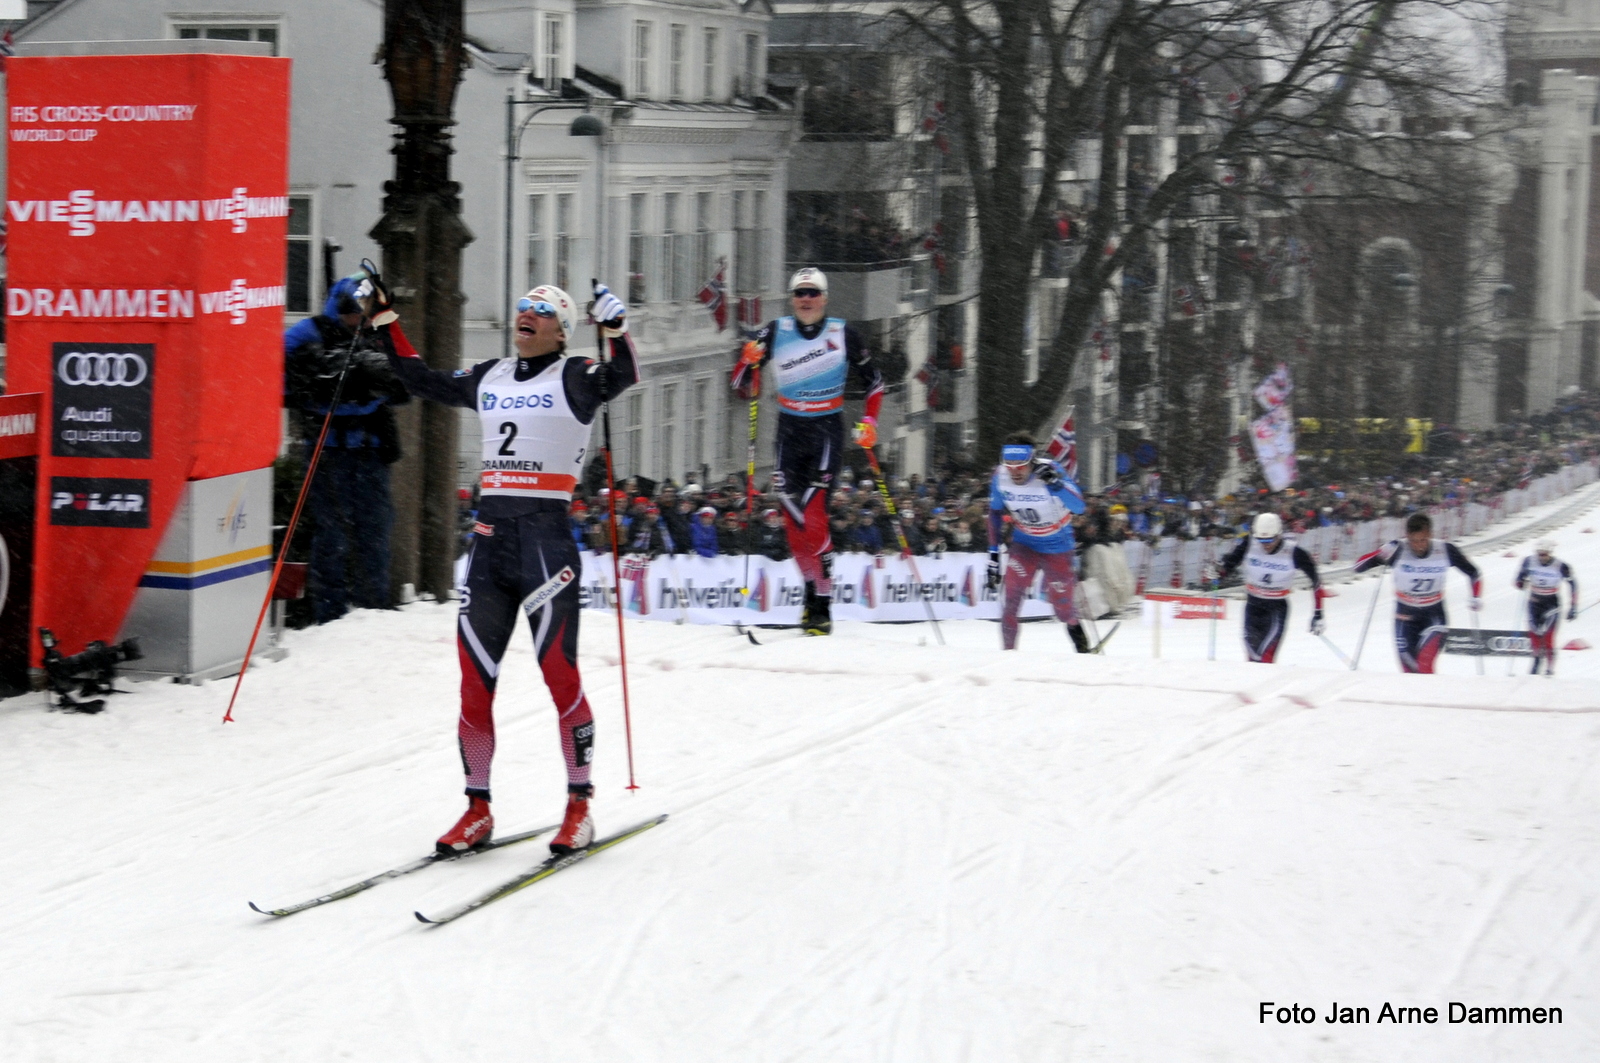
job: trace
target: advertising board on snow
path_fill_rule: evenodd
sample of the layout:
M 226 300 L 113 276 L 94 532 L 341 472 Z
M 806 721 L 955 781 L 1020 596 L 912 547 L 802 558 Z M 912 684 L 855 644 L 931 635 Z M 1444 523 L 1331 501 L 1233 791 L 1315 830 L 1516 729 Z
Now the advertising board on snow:
M 270 466 L 277 451 L 281 398 L 281 342 L 287 214 L 289 60 L 255 54 L 21 55 L 8 63 L 8 383 L 12 390 L 45 394 L 39 461 L 33 625 L 53 628 L 69 654 L 91 639 L 114 640 L 187 483 Z

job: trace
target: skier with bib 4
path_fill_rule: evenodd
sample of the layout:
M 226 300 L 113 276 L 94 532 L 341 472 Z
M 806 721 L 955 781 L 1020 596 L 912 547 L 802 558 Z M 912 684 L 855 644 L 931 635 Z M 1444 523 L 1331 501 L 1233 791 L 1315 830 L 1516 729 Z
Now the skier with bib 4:
M 992 475 L 989 514 L 990 546 L 986 585 L 991 592 L 1002 586 L 1002 568 L 999 555 L 1003 515 L 1009 513 L 1013 532 L 1003 573 L 1004 594 L 1001 625 L 1003 650 L 1016 649 L 1020 605 L 1037 572 L 1044 570 L 1043 592 L 1057 619 L 1063 622 L 1078 653 L 1090 653 L 1089 643 L 1076 611 L 1075 542 L 1071 518 L 1085 511 L 1086 503 L 1081 490 L 1056 462 L 1037 456 L 1035 439 L 1026 433 L 1013 433 L 1002 447 L 1001 461 Z
M 581 561 L 567 512 L 588 451 L 591 426 L 601 407 L 639 379 L 623 303 L 603 285 L 596 285 L 591 313 L 610 346 L 610 361 L 565 356 L 578 324 L 578 310 L 567 292 L 549 285 L 534 288 L 516 303 L 514 358 L 495 359 L 452 373 L 430 369 L 393 325 L 391 364 L 412 393 L 446 405 L 477 409 L 482 429 L 481 497 L 458 618 L 457 641 L 462 677 L 458 739 L 466 778 L 467 812 L 436 844 L 440 853 L 458 853 L 487 844 L 492 835 L 490 769 L 495 747 L 493 703 L 499 668 L 520 612 L 527 612 L 537 659 L 555 705 L 568 782 L 567 812 L 549 847 L 557 855 L 584 848 L 593 840 L 591 765 L 595 725 L 577 666 Z
M 806 582 L 801 628 L 809 635 L 830 635 L 833 549 L 829 524 L 828 495 L 841 467 L 844 442 L 842 411 L 847 373 L 853 369 L 866 388 L 864 415 L 853 431 L 853 441 L 869 451 L 877 442 L 877 418 L 884 394 L 883 380 L 855 329 L 841 319 L 826 317 L 828 279 L 821 271 L 805 267 L 791 277 L 792 314 L 769 323 L 744 344 L 730 381 L 738 397 L 750 402 L 758 393 L 761 368 L 770 360 L 775 366 L 779 407 L 773 486 L 782 501 L 789 546 Z
M 1325 628 L 1323 609 L 1324 593 L 1315 562 L 1307 552 L 1282 536 L 1282 520 L 1276 513 L 1261 513 L 1254 518 L 1251 538 L 1243 540 L 1221 560 L 1218 571 L 1219 580 L 1243 566 L 1247 596 L 1243 624 L 1243 638 L 1249 660 L 1258 663 L 1273 663 L 1284 633 L 1288 614 L 1288 601 L 1296 570 L 1304 572 L 1310 581 L 1314 605 L 1309 631 L 1314 635 L 1321 636 Z
M 1553 677 L 1556 629 L 1561 613 L 1560 584 L 1566 582 L 1569 588 L 1568 620 L 1575 620 L 1577 613 L 1578 589 L 1575 577 L 1569 565 L 1554 556 L 1555 543 L 1548 538 L 1537 542 L 1534 555 L 1523 559 L 1514 584 L 1517 589 L 1528 589 L 1529 636 L 1533 651 L 1532 674 L 1540 674 L 1543 661 L 1543 675 Z

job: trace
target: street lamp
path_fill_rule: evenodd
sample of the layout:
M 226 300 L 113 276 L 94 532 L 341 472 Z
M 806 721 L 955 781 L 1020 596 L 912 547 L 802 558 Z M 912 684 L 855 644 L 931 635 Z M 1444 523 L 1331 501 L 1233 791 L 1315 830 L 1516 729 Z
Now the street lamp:
M 603 137 L 605 126 L 595 115 L 587 113 L 591 100 L 567 100 L 552 102 L 516 99 L 515 89 L 508 89 L 506 100 L 506 125 L 503 289 L 504 293 L 502 357 L 510 357 L 512 342 L 513 296 L 512 291 L 512 240 L 514 209 L 515 167 L 520 158 L 520 141 L 531 120 L 548 110 L 582 108 L 585 112 L 574 118 L 569 127 L 569 136 Z M 518 124 L 515 110 L 520 106 L 534 107 Z

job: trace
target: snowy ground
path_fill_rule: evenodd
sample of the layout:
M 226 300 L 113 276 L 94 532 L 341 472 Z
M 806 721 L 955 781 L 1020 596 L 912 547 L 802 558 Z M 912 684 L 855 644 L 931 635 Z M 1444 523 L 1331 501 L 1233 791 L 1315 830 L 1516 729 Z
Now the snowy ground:
M 1396 676 L 1386 596 L 1356 674 L 1305 632 L 1309 602 L 1298 592 L 1282 666 L 1242 664 L 1236 602 L 1209 663 L 1205 621 L 1167 630 L 1156 661 L 1148 628 L 1125 623 L 1102 658 L 1076 658 L 1056 624 L 1025 625 L 1020 654 L 1001 655 L 993 623 L 946 624 L 943 649 L 926 626 L 846 625 L 829 641 L 775 634 L 758 649 L 724 630 L 632 622 L 627 627 L 639 792 L 626 793 L 615 624 L 589 614 L 583 636 L 584 669 L 600 722 L 598 815 L 602 832 L 664 810 L 673 818 L 656 830 L 446 928 L 422 928 L 409 913 L 445 907 L 537 860 L 535 843 L 424 871 L 341 903 L 274 922 L 245 907 L 296 901 L 422 853 L 460 811 L 452 608 L 424 604 L 291 635 L 291 658 L 250 674 L 233 724 L 219 724 L 231 685 L 138 684 L 97 718 L 45 713 L 36 697 L 0 701 L 1 844 L 8 853 L 0 934 L 0 1058 L 9 1061 L 813 1061 L 1583 1061 L 1600 1052 L 1600 685 L 1600 650 L 1563 655 L 1557 680 L 1507 677 L 1504 662 L 1447 659 L 1442 677 Z M 551 821 L 564 791 L 552 712 L 522 638 L 503 670 L 495 807 L 503 831 Z M 1450 1025 L 1442 1015 L 1449 1004 L 1561 1007 L 1561 1026 Z M 1556 533 L 1561 553 L 1600 592 L 1600 507 Z M 1333 1004 L 1439 1008 L 1435 1025 L 1330 1025 L 1319 1020 Z M 1485 627 L 1515 626 L 1514 558 L 1487 556 Z M 1329 601 L 1330 635 L 1350 653 L 1375 584 L 1365 579 Z M 1316 1025 L 1260 1023 L 1261 1002 L 1313 1006 Z M 1600 645 L 1600 608 L 1561 631 Z M 1454 621 L 1468 623 L 1460 582 L 1449 592 Z

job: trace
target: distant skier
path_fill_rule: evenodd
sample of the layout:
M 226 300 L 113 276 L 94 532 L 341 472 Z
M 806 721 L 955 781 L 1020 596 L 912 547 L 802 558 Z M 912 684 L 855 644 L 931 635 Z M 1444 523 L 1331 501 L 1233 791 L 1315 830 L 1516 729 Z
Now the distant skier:
M 1426 513 L 1413 513 L 1406 521 L 1404 538 L 1393 540 L 1358 560 L 1352 571 L 1359 573 L 1387 564 L 1393 571 L 1396 600 L 1395 641 L 1403 672 L 1433 674 L 1436 658 L 1443 646 L 1448 626 L 1443 601 L 1445 577 L 1452 566 L 1467 576 L 1471 585 L 1470 609 L 1475 613 L 1481 609 L 1482 582 L 1479 571 L 1453 543 L 1432 539 L 1432 520 Z
M 526 609 L 542 674 L 555 703 L 568 783 L 568 801 L 563 823 L 549 845 L 558 854 L 587 846 L 593 838 L 591 767 L 594 724 L 577 665 L 581 561 L 566 515 L 588 451 L 591 426 L 601 407 L 638 380 L 634 347 L 626 334 L 625 305 L 602 285 L 595 286 L 592 314 L 609 340 L 611 359 L 607 364 L 580 357 L 563 358 L 578 326 L 578 310 L 567 292 L 547 284 L 533 289 L 516 303 L 514 358 L 489 360 L 453 373 L 429 368 L 395 327 L 391 362 L 412 393 L 440 403 L 478 410 L 482 431 L 481 500 L 458 619 L 457 642 L 462 675 L 458 737 L 465 773 L 469 810 L 436 844 L 441 853 L 461 852 L 484 844 L 491 839 L 490 770 L 495 744 L 493 701 L 500 665 L 520 612 Z
M 1556 629 L 1561 614 L 1559 588 L 1563 580 L 1569 585 L 1568 621 L 1577 618 L 1578 587 L 1570 566 L 1554 556 L 1555 543 L 1549 539 L 1542 539 L 1536 545 L 1534 554 L 1523 559 L 1514 583 L 1517 589 L 1528 588 L 1529 634 L 1534 653 L 1531 674 L 1541 674 L 1541 660 L 1546 664 L 1542 674 L 1553 676 Z
M 1010 513 L 1013 532 L 1003 575 L 1004 593 L 1001 628 L 1003 650 L 1016 649 L 1020 604 L 1037 571 L 1044 570 L 1044 596 L 1064 624 L 1079 654 L 1091 650 L 1075 606 L 1075 546 L 1072 518 L 1087 508 L 1081 489 L 1056 462 L 1037 456 L 1035 440 L 1026 433 L 1015 433 L 1007 438 L 991 481 L 987 586 L 992 592 L 1002 584 L 1000 549 L 1003 514 Z
M 743 346 L 730 382 L 739 398 L 749 401 L 758 391 L 761 366 L 774 361 L 779 415 L 776 436 L 776 466 L 772 482 L 783 506 L 789 546 L 806 584 L 801 629 L 808 635 L 830 635 L 833 551 L 827 499 L 842 465 L 844 441 L 842 412 L 847 374 L 853 368 L 866 390 L 863 419 L 854 426 L 852 441 L 869 450 L 877 443 L 877 417 L 884 394 L 884 382 L 859 334 L 842 319 L 826 317 L 828 278 L 815 268 L 802 268 L 790 280 L 793 314 L 771 321 Z
M 1273 663 L 1284 633 L 1289 611 L 1288 602 L 1296 570 L 1304 572 L 1310 582 L 1314 605 L 1310 628 L 1312 635 L 1321 636 L 1325 628 L 1323 609 L 1324 592 L 1315 562 L 1306 551 L 1282 535 L 1282 520 L 1276 513 L 1261 513 L 1254 518 L 1251 537 L 1240 541 L 1221 561 L 1218 568 L 1219 580 L 1243 566 L 1247 596 L 1243 624 L 1243 639 L 1250 662 Z

